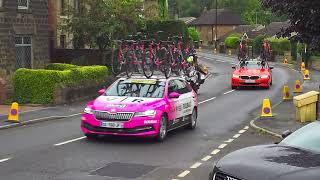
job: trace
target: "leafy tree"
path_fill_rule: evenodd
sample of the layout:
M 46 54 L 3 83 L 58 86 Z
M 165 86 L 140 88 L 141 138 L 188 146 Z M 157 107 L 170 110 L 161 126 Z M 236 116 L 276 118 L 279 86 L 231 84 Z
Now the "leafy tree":
M 169 14 L 168 13 L 168 0 L 158 0 L 159 8 L 159 15 L 162 20 L 164 20 L 168 19 Z
M 193 27 L 189 27 L 188 30 L 189 37 L 194 41 L 200 41 L 200 35 L 198 31 Z

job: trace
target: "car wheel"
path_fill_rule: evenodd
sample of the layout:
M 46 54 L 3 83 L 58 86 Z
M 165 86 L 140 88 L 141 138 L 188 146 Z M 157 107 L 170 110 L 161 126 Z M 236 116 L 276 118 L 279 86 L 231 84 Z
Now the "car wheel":
M 190 122 L 188 126 L 189 129 L 195 129 L 197 125 L 197 111 L 195 108 L 190 116 Z
M 95 139 L 99 136 L 95 134 L 86 133 L 88 134 L 86 134 L 84 135 L 88 138 L 86 139 Z
M 233 90 L 237 88 L 236 86 L 231 86 L 231 90 L 232 88 Z
M 271 78 L 270 86 L 274 85 L 273 84 L 273 80 Z
M 168 132 L 167 126 L 168 128 L 168 122 L 166 116 L 162 116 L 160 123 L 160 126 L 158 131 L 158 135 L 156 136 L 156 140 L 159 142 L 163 142 L 167 135 L 167 130 Z

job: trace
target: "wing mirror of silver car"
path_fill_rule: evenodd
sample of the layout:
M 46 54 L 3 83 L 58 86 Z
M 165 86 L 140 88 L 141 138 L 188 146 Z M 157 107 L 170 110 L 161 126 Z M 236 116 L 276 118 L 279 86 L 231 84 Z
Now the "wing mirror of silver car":
M 282 136 L 283 139 L 287 137 L 293 133 L 289 130 L 287 130 L 283 132 L 281 136 Z

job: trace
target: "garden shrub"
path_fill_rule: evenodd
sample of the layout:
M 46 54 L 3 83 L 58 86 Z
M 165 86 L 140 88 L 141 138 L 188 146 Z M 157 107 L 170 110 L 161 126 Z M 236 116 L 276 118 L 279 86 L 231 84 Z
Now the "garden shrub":
M 233 49 L 237 49 L 239 45 L 240 39 L 239 37 L 227 37 L 224 42 L 226 47 L 229 48 Z

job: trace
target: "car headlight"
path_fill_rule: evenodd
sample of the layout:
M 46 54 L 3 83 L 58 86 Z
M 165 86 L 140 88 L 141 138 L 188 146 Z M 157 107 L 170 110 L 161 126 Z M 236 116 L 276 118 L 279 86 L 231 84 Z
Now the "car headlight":
M 93 112 L 91 108 L 85 108 L 84 111 L 85 114 L 93 114 Z
M 261 79 L 262 77 L 264 79 L 270 77 L 267 75 L 261 75 Z
M 144 112 L 137 112 L 135 113 L 135 117 L 155 117 L 156 113 L 156 111 L 154 110 L 148 110 Z
M 233 74 L 233 78 L 239 78 L 241 76 Z

